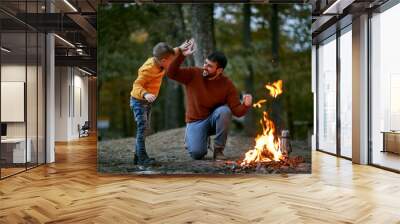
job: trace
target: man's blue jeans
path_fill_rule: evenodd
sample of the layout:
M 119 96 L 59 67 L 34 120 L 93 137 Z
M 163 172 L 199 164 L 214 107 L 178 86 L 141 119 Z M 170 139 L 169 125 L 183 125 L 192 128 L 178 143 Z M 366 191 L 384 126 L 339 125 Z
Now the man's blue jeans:
M 225 105 L 219 107 L 215 109 L 211 115 L 206 119 L 193 122 L 187 123 L 186 128 L 185 141 L 186 147 L 190 155 L 194 159 L 201 159 L 207 154 L 208 144 L 208 139 L 210 135 L 215 135 L 214 142 L 214 147 L 225 147 L 227 139 L 229 128 L 230 122 L 231 124 L 232 114 L 230 108 Z
M 134 114 L 134 117 L 137 124 L 136 139 L 136 147 L 135 153 L 140 156 L 146 154 L 147 156 L 145 145 L 145 141 L 146 131 L 147 131 L 150 124 L 151 112 L 151 104 L 146 101 L 136 99 L 132 97 L 130 99 L 130 105 L 131 109 Z

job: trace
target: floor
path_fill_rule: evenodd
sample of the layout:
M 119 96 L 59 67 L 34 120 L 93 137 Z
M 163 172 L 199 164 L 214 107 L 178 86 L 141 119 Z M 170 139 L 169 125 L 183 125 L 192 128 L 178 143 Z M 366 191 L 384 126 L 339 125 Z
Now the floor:
M 21 168 L 0 168 L 1 170 L 1 176 L 2 178 L 5 177 L 21 172 L 25 171 L 25 167 Z
M 27 164 L 27 165 L 26 169 L 24 164 L 22 165 L 19 166 L 21 167 L 14 167 L 0 168 L 1 170 L 0 169 L 1 174 L 1 178 L 5 178 L 9 176 L 14 175 L 21 172 L 25 171 L 27 169 L 31 169 L 36 167 L 38 165 L 34 164 Z
M 96 172 L 96 141 L 93 136 L 79 141 L 56 145 L 56 163 L 39 167 L 21 174 L 0 181 L 0 223 L 180 223 L 375 223 L 400 223 L 400 175 L 369 166 L 353 165 L 350 161 L 338 158 L 319 152 L 313 152 L 313 172 L 310 176 L 306 174 L 254 176 L 194 176 L 166 177 L 156 176 L 148 177 L 124 175 L 104 175 Z

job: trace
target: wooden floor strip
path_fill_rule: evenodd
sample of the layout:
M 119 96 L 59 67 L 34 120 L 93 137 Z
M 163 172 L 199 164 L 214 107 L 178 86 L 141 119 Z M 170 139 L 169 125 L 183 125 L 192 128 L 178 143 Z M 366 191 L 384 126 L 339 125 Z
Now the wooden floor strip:
M 400 223 L 400 175 L 370 166 L 354 165 L 349 161 L 319 152 L 313 152 L 313 174 L 224 177 L 206 176 L 174 177 L 148 177 L 128 175 L 107 175 L 96 173 L 96 137 L 89 137 L 73 142 L 56 144 L 56 163 L 42 166 L 0 181 L 0 223 L 308 223 Z

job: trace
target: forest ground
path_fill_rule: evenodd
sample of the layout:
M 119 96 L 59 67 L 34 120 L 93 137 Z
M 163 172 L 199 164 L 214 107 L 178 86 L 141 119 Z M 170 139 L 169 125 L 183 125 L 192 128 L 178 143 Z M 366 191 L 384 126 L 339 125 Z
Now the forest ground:
M 254 144 L 254 137 L 249 137 L 238 134 L 230 134 L 228 138 L 227 144 L 224 152 L 227 159 L 226 161 L 216 161 L 212 160 L 212 151 L 208 151 L 206 157 L 202 160 L 192 160 L 184 146 L 184 138 L 185 128 L 178 128 L 156 133 L 146 138 L 146 146 L 148 154 L 158 161 L 158 165 L 150 167 L 136 166 L 133 163 L 135 137 L 115 140 L 98 141 L 98 171 L 106 173 L 158 174 L 232 174 L 236 173 L 231 166 L 236 161 L 242 160 L 245 154 Z M 298 141 L 292 141 L 292 147 L 293 151 L 290 155 L 291 158 L 298 156 L 304 157 L 304 163 L 300 164 L 299 169 L 269 170 L 262 170 L 262 172 L 256 170 L 241 172 L 239 173 L 253 173 L 257 174 L 274 173 L 311 173 L 311 150 L 306 142 Z

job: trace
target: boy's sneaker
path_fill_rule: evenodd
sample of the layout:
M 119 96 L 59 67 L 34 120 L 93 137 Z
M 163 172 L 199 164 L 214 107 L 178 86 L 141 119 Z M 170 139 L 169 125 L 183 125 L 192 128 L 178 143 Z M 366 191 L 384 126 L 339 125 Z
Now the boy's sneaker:
M 156 160 L 153 158 L 148 157 L 148 155 L 147 154 L 143 154 L 139 156 L 135 153 L 134 158 L 134 165 L 154 165 L 156 164 Z

